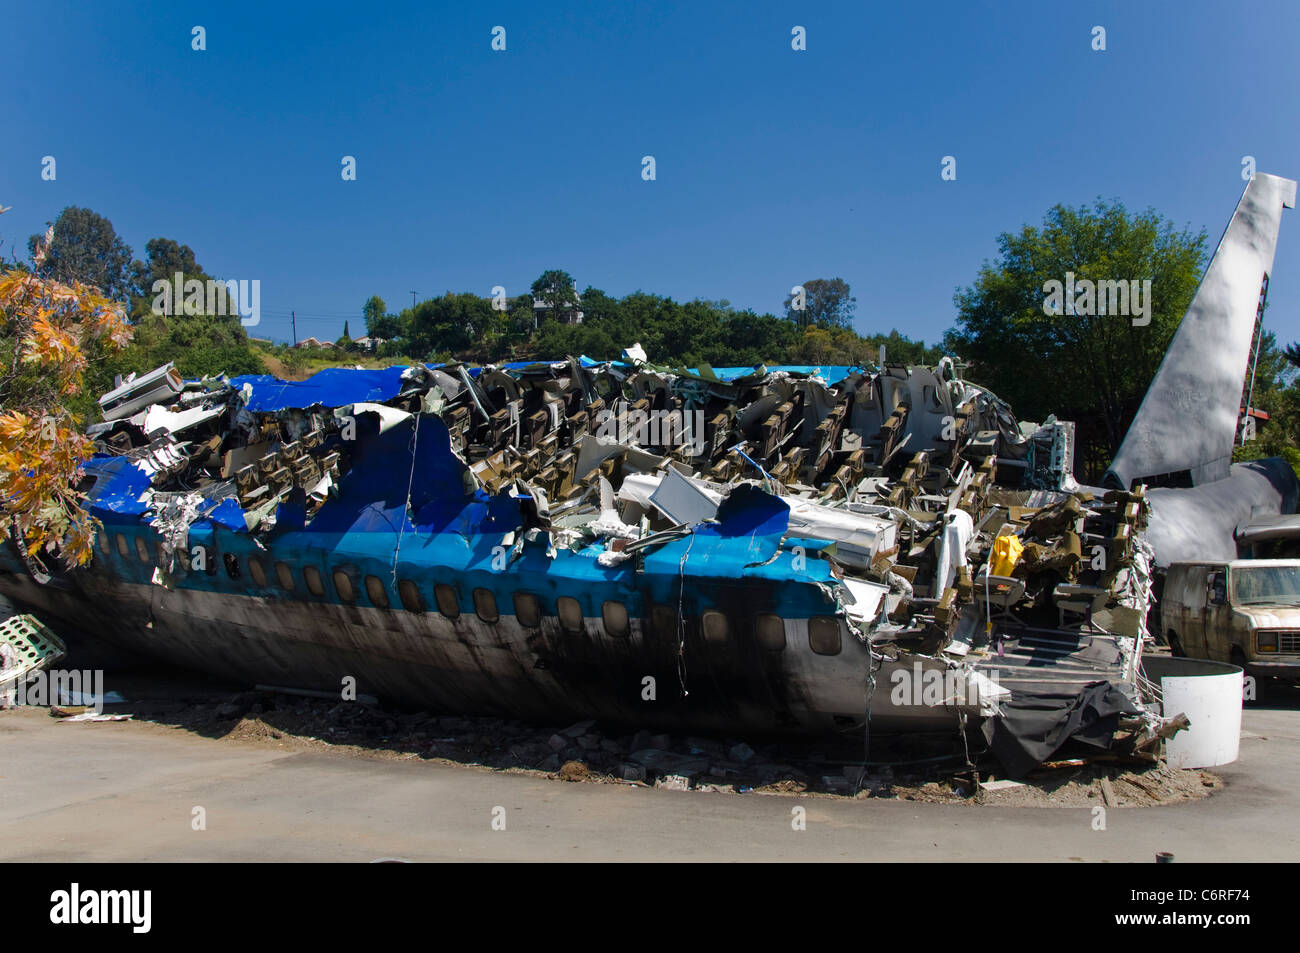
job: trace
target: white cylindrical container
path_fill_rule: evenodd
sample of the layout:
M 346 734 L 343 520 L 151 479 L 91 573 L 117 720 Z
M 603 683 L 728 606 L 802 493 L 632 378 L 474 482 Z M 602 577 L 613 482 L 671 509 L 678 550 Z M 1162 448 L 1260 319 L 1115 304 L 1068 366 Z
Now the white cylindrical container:
M 1149 656 L 1142 661 L 1147 677 L 1160 682 L 1163 699 L 1163 714 L 1166 718 L 1185 713 L 1192 727 L 1178 733 L 1166 741 L 1166 754 L 1170 766 L 1181 768 L 1211 767 L 1230 763 L 1238 759 L 1243 689 L 1243 672 L 1241 668 L 1225 663 L 1195 659 Z

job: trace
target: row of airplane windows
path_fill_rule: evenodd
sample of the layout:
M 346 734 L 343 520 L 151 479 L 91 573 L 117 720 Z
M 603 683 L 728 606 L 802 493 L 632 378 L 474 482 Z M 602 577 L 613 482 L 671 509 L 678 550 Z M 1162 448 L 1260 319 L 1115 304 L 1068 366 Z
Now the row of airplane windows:
M 809 621 L 809 646 L 816 655 L 837 655 L 841 650 L 841 624 L 835 616 L 813 616 Z M 784 621 L 777 614 L 763 613 L 753 616 L 753 633 L 760 646 L 773 652 L 784 650 L 786 643 Z M 541 601 L 537 595 L 520 589 L 512 595 L 516 621 L 525 628 L 539 628 L 543 615 Z M 628 612 L 624 603 L 610 600 L 602 604 L 602 623 L 609 636 L 623 639 L 631 633 Z M 707 642 L 725 644 L 731 636 L 731 621 L 725 613 L 711 609 L 701 613 L 701 631 Z M 457 587 L 447 583 L 436 583 L 432 590 L 437 611 L 451 621 L 462 615 Z M 580 603 L 572 597 L 561 596 L 556 599 L 556 613 L 562 626 L 570 632 L 581 632 L 585 621 Z M 495 624 L 500 618 L 495 592 L 482 587 L 471 590 L 475 614 L 484 623 Z M 655 633 L 671 637 L 678 635 L 678 612 L 668 606 L 651 606 L 649 625 Z M 397 590 L 403 609 L 421 614 L 429 611 L 417 582 L 409 579 L 397 579 Z M 382 610 L 391 608 L 388 590 L 381 577 L 366 574 L 364 584 L 369 604 Z M 352 575 L 341 566 L 331 573 L 335 593 L 344 603 L 355 604 L 357 597 Z M 321 599 L 327 594 L 320 570 L 310 564 L 300 570 L 304 586 L 310 594 Z M 287 592 L 298 591 L 292 566 L 277 560 L 273 567 L 278 587 Z M 249 574 L 257 587 L 268 587 L 269 579 L 263 559 L 250 555 L 247 560 Z M 141 563 L 153 563 L 155 557 L 142 535 L 134 536 L 134 549 Z M 233 579 L 240 578 L 238 557 L 227 552 L 222 559 L 227 573 Z M 130 558 L 132 545 L 125 534 L 117 533 L 116 548 L 122 558 Z M 108 533 L 100 533 L 100 550 L 109 554 Z M 181 562 L 188 568 L 189 554 L 178 551 Z M 157 562 L 163 563 L 162 544 L 158 542 Z

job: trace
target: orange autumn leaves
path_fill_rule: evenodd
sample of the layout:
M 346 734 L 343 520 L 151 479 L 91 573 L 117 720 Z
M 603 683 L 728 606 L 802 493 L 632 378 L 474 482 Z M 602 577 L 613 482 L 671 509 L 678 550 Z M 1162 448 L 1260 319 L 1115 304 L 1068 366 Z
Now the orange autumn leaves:
M 96 524 L 86 511 L 77 488 L 81 468 L 90 457 L 93 448 L 67 404 L 81 392 L 89 345 L 96 341 L 108 353 L 123 349 L 132 337 L 123 306 L 106 298 L 96 288 L 77 282 L 65 284 L 14 268 L 0 272 L 0 341 L 5 345 L 5 367 L 0 367 L 0 507 L 6 522 L 31 557 L 54 552 L 67 566 L 85 564 L 92 556 Z M 38 268 L 43 263 L 52 237 L 52 229 L 33 255 Z

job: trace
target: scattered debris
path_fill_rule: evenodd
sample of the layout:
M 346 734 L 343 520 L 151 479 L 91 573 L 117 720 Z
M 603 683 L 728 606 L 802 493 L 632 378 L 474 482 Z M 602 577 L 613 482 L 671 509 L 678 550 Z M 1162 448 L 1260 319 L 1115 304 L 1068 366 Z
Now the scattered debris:
M 865 767 L 854 759 L 854 743 L 828 747 L 817 739 L 749 743 L 735 739 L 668 736 L 663 749 L 636 749 L 637 733 L 606 731 L 599 721 L 587 730 L 602 741 L 589 752 L 573 741 L 558 755 L 547 740 L 560 734 L 554 727 L 507 719 L 435 715 L 258 691 L 218 694 L 188 690 L 162 696 L 132 692 L 133 721 L 184 729 L 231 743 L 251 743 L 394 760 L 419 760 L 513 772 L 531 772 L 575 782 L 656 786 L 707 794 L 742 796 L 749 794 L 861 798 L 891 798 L 991 806 L 1083 806 L 1101 802 L 1096 779 L 1101 774 L 1112 775 L 1120 807 L 1156 805 L 1209 796 L 1222 785 L 1210 772 L 1173 770 L 1159 765 L 1122 766 L 1085 763 L 1064 778 L 1061 771 L 1038 771 L 1018 782 L 997 776 L 997 763 L 986 754 L 977 755 L 986 798 L 971 797 L 965 770 L 954 758 L 900 767 Z M 743 743 L 755 752 L 748 764 L 691 755 L 692 744 L 703 740 L 727 752 Z M 915 738 L 899 738 L 896 751 L 917 750 Z M 650 768 L 633 754 L 647 752 L 644 759 L 656 761 Z M 895 754 L 895 749 L 882 741 L 882 754 Z
M 986 791 L 995 792 L 1024 786 L 1023 782 L 1020 782 L 1007 779 L 993 779 L 980 782 L 980 787 Z
M 118 722 L 130 720 L 134 717 L 130 714 L 107 714 L 97 713 L 92 710 L 86 710 L 81 713 L 60 719 L 63 723 L 84 722 Z

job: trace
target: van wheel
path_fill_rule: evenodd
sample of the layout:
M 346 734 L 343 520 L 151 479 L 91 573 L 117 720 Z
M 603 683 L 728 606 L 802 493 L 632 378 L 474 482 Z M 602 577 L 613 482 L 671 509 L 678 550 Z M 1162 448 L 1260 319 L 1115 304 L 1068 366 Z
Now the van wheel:
M 1175 633 L 1171 632 L 1166 635 L 1166 640 L 1173 656 L 1183 657 L 1185 653 L 1182 648 L 1180 641 Z

